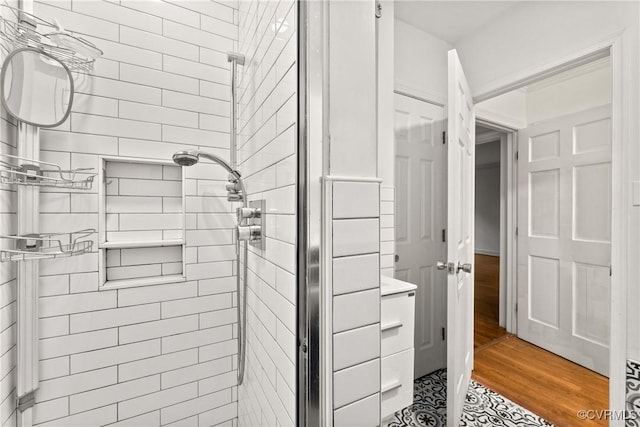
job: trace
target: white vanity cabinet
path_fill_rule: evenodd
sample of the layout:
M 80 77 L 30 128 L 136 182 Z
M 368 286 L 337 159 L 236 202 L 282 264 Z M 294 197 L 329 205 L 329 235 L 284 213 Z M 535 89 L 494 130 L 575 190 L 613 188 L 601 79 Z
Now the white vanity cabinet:
M 416 285 L 386 277 L 381 277 L 381 416 L 383 420 L 395 412 L 413 404 L 414 346 L 414 328 L 415 294 Z

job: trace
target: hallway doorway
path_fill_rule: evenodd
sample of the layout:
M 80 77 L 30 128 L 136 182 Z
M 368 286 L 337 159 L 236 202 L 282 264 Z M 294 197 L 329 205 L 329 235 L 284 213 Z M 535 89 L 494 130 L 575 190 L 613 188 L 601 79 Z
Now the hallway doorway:
M 474 364 L 473 379 L 556 425 L 566 426 L 607 425 L 608 419 L 584 420 L 577 415 L 580 410 L 604 411 L 609 408 L 609 370 L 610 280 L 608 267 L 610 262 L 611 186 L 611 130 L 610 58 L 603 57 L 493 99 L 478 107 L 488 118 L 505 112 L 504 105 L 510 105 L 513 158 L 494 155 L 492 160 L 488 136 L 477 148 L 483 147 L 487 154 L 476 158 L 476 218 Z M 502 251 L 506 211 L 499 206 L 510 194 L 517 198 L 514 251 Z M 505 159 L 513 164 L 513 193 L 506 194 L 499 177 L 500 161 Z M 501 266 L 515 265 L 516 274 L 507 279 Z M 514 298 L 503 299 L 504 286 Z M 510 313 L 511 321 L 504 321 L 504 313 Z
M 475 254 L 476 274 L 475 278 L 474 347 L 475 366 L 472 378 L 480 384 L 490 389 L 557 426 L 608 426 L 608 420 L 581 420 L 577 417 L 578 411 L 586 409 L 601 411 L 608 409 L 608 378 L 518 338 L 501 327 L 498 320 L 499 304 L 499 257 L 489 255 Z

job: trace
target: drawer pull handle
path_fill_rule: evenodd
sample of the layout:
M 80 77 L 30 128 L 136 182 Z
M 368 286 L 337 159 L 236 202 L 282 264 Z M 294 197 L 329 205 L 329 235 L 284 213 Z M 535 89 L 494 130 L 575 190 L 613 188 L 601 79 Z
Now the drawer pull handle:
M 394 329 L 399 328 L 403 326 L 403 323 L 398 321 L 396 322 L 390 323 L 385 325 L 381 325 L 381 330 L 382 332 Z
M 381 389 L 381 393 L 385 393 L 399 388 L 403 385 L 402 384 L 399 380 L 394 381 L 394 382 L 384 386 Z

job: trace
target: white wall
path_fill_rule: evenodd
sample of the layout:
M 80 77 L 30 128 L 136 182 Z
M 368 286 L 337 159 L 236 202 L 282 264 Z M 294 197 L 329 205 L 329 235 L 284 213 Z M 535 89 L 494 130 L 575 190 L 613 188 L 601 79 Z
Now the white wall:
M 248 260 L 249 274 L 247 300 L 247 361 L 244 381 L 239 390 L 239 426 L 290 426 L 295 424 L 296 402 L 295 398 L 297 345 L 296 340 L 296 226 L 295 215 L 296 203 L 297 81 L 296 57 L 297 47 L 296 1 L 283 0 L 279 2 L 239 1 L 240 28 L 239 49 L 246 57 L 245 67 L 240 67 L 239 130 L 238 160 L 250 200 L 266 199 L 266 249 L 262 250 L 251 247 Z
M 562 116 L 577 112 L 586 110 L 611 103 L 611 75 L 610 60 L 599 61 L 581 67 L 577 70 L 564 73 L 557 82 L 555 76 L 546 84 L 534 84 L 527 89 L 526 102 L 527 124 L 531 124 L 548 119 Z
M 441 104 L 446 104 L 447 88 L 447 52 L 452 48 L 450 44 L 412 26 L 396 18 L 395 23 L 394 51 L 395 55 L 395 89 L 416 96 Z
M 476 104 L 477 117 L 516 129 L 525 129 L 529 124 L 593 108 L 611 103 L 611 64 L 609 58 L 604 58 L 559 74 L 521 89 L 511 91 L 504 94 Z
M 484 93 L 489 89 L 495 89 L 505 77 L 524 76 L 529 69 L 539 69 L 543 66 L 579 52 L 600 41 L 624 29 L 636 26 L 638 18 L 638 7 L 636 2 L 580 1 L 582 2 L 525 2 L 506 11 L 499 19 L 458 41 L 455 46 L 458 51 L 474 96 Z
M 234 220 L 231 205 L 223 198 L 226 173 L 212 165 L 199 165 L 187 169 L 187 282 L 122 289 L 99 290 L 97 252 L 70 258 L 40 261 L 40 387 L 35 395 L 34 424 L 101 425 L 116 423 L 151 426 L 177 422 L 196 426 L 235 422 L 237 414 L 237 351 L 236 308 L 233 303 L 236 286 L 232 271 L 235 253 L 231 228 Z M 226 52 L 235 48 L 238 36 L 237 11 L 232 3 L 182 1 L 178 4 L 124 0 L 120 3 L 91 1 L 72 2 L 46 1 L 36 3 L 34 12 L 47 20 L 57 16 L 66 28 L 80 30 L 106 53 L 97 60 L 93 76 L 77 75 L 77 92 L 71 116 L 59 129 L 41 130 L 41 158 L 68 167 L 98 167 L 100 155 L 168 159 L 177 149 L 202 148 L 229 158 L 229 76 Z M 42 230 L 71 230 L 86 227 L 98 228 L 98 181 L 88 193 L 42 190 L 40 219 Z M 1 390 L 11 390 L 14 372 L 5 373 L 5 356 L 15 353 L 11 348 L 13 329 L 2 329 L 3 377 Z M 2 264 L 1 292 L 3 315 L 11 313 L 11 287 L 7 264 Z M 2 122 L 3 141 L 7 141 L 6 122 Z M 7 199 L 3 192 L 1 210 L 5 213 Z M 3 426 L 7 415 L 3 404 Z
M 496 97 L 492 98 L 476 105 L 476 118 L 488 121 L 516 129 L 521 129 L 527 127 L 527 96 L 525 92 L 520 90 L 515 90 Z
M 476 145 L 476 162 L 475 171 L 476 175 L 475 212 L 475 249 L 476 253 L 496 256 L 500 256 L 500 198 L 501 194 L 500 179 L 500 140 Z
M 394 2 L 390 0 L 381 1 L 383 12 L 382 17 L 376 20 L 377 28 L 377 35 L 378 105 L 377 119 L 378 127 L 378 175 L 383 181 L 382 186 L 393 186 L 394 182 L 394 113 L 394 75 L 395 39 L 394 35 L 396 23 L 394 15 Z
M 500 146 L 499 141 L 491 141 L 489 142 L 480 144 L 476 144 L 476 155 L 475 160 L 476 166 L 483 166 L 495 164 L 500 162 Z
M 329 8 L 330 22 L 329 51 L 331 56 L 329 64 L 329 72 L 332 79 L 329 86 L 331 126 L 330 174 L 338 176 L 360 177 L 378 177 L 376 106 L 376 56 L 375 21 L 363 9 L 363 5 L 358 1 L 335 2 Z M 353 73 L 359 78 L 341 78 L 337 76 Z

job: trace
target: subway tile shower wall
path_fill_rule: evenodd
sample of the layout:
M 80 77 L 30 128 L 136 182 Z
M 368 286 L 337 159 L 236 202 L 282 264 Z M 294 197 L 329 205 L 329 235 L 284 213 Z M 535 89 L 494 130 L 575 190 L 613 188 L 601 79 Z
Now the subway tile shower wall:
M 293 0 L 269 1 L 239 1 L 239 51 L 246 56 L 245 67 L 240 67 L 238 115 L 239 119 L 238 162 L 251 200 L 266 199 L 266 247 L 263 251 L 251 246 L 248 260 L 247 361 L 244 384 L 239 388 L 239 426 L 289 426 L 295 424 L 296 352 L 295 209 L 297 89 L 296 50 L 296 8 Z
M 394 256 L 395 258 L 395 187 L 387 186 L 381 186 L 380 191 L 380 271 L 383 276 L 394 277 L 395 263 Z
M 346 427 L 357 425 L 378 425 L 380 421 L 380 267 L 380 224 L 381 190 L 378 182 L 347 181 L 333 181 L 331 197 L 332 272 L 331 276 L 332 294 L 332 360 L 333 376 L 332 380 L 333 402 L 333 425 Z
M 34 425 L 191 425 L 196 426 L 237 425 L 237 319 L 232 206 L 225 199 L 226 172 L 213 165 L 199 165 L 186 169 L 186 282 L 118 289 L 99 289 L 98 253 L 40 262 L 40 387 L 35 396 Z M 35 1 L 35 13 L 46 20 L 58 19 L 66 27 L 80 32 L 104 51 L 91 75 L 76 74 L 76 96 L 70 118 L 56 129 L 41 129 L 41 159 L 68 167 L 99 167 L 99 156 L 117 156 L 168 160 L 177 149 L 204 149 L 229 159 L 230 72 L 225 52 L 238 49 L 239 2 L 122 0 L 118 2 L 96 1 Z M 270 380 L 287 409 L 285 415 L 291 417 L 293 358 L 293 281 L 292 277 L 293 231 L 293 176 L 286 160 L 293 152 L 282 156 L 282 161 L 259 165 L 245 149 L 241 169 L 251 190 L 268 199 L 271 207 L 283 210 L 273 218 L 266 257 L 251 257 L 252 323 L 272 309 L 268 333 L 252 324 L 252 338 L 270 333 L 271 340 L 252 347 L 251 362 L 265 354 L 281 355 L 289 365 L 272 356 L 281 371 Z M 0 275 L 1 354 L 1 425 L 14 425 L 15 363 L 15 267 L 4 263 Z M 87 227 L 98 228 L 98 184 L 89 192 L 41 190 L 41 230 L 67 231 Z M 16 203 L 13 188 L 0 185 L 0 222 L 3 234 L 14 232 Z M 3 111 L 0 144 L 1 153 L 13 153 L 15 141 L 14 127 Z M 278 151 L 247 140 L 252 149 L 264 148 L 274 158 Z M 279 176 L 287 184 L 267 184 L 266 176 Z M 267 75 L 268 69 L 252 65 L 247 71 Z M 255 126 L 248 109 L 242 119 L 249 126 Z M 262 371 L 257 365 L 249 365 L 250 376 Z M 255 81 L 248 77 L 246 88 L 252 88 Z M 265 390 L 270 403 L 276 394 Z M 279 19 L 288 15 L 280 10 Z

